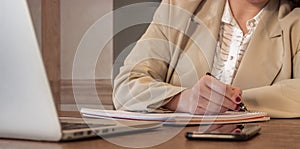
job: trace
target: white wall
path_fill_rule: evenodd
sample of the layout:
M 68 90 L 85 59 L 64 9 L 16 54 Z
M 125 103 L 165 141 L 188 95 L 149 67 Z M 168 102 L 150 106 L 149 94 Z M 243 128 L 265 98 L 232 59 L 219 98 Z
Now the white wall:
M 93 24 L 103 16 L 113 10 L 113 0 L 61 0 L 61 79 L 72 79 L 72 73 L 73 61 L 77 47 L 81 39 L 86 32 L 91 26 Z M 112 42 L 110 42 L 104 49 L 98 60 L 96 68 L 96 79 L 110 79 L 112 70 Z M 86 73 L 86 69 L 84 65 L 78 67 L 82 70 L 77 76 L 79 77 L 76 79 L 91 79 L 90 74 Z M 112 34 L 113 30 L 113 18 L 111 18 L 111 25 L 106 25 L 108 26 L 104 29 Z M 86 49 L 90 49 L 95 45 L 87 45 Z M 94 38 L 100 40 L 101 36 L 95 36 Z M 88 60 L 88 57 L 86 57 L 80 61 Z M 102 50 L 100 49 L 91 49 L 94 50 Z

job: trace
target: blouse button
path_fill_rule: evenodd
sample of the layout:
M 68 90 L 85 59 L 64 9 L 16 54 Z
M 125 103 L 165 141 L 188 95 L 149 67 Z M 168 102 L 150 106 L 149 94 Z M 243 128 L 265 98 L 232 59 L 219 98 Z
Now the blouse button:
M 249 22 L 249 26 L 253 28 L 254 26 L 255 28 L 255 21 L 253 20 Z

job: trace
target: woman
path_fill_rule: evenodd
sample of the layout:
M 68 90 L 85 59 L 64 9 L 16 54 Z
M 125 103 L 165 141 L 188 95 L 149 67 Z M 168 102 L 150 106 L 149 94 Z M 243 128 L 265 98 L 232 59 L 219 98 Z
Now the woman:
M 170 1 L 164 0 L 158 9 L 151 24 L 146 32 L 129 55 L 115 80 L 114 89 L 114 104 L 117 109 L 137 111 L 150 111 L 161 107 L 182 112 L 188 112 L 196 114 L 207 114 L 224 112 L 228 110 L 240 110 L 239 103 L 244 102 L 250 111 L 267 111 L 271 117 L 300 117 L 300 14 L 300 10 L 292 8 L 291 1 L 283 0 L 202 0 L 176 0 Z M 204 74 L 211 72 L 215 77 Z

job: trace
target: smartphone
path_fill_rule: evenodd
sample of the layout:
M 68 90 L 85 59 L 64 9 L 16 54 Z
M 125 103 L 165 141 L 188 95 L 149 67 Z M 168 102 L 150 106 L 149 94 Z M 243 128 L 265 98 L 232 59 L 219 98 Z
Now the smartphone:
M 197 131 L 188 132 L 186 133 L 186 137 L 187 139 L 200 140 L 232 140 L 241 141 L 248 140 L 252 138 L 256 135 L 258 134 L 261 129 L 260 125 L 252 124 L 235 124 L 233 125 L 216 125 L 202 126 L 201 125 Z

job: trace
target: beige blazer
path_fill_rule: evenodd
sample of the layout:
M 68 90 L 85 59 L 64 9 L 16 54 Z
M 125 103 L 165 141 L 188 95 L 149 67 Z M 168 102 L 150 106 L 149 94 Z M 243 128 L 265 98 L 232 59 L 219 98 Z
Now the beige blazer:
M 169 98 L 188 88 L 192 87 L 206 72 L 210 72 L 213 62 L 218 35 L 220 23 L 225 3 L 225 0 L 164 0 L 157 10 L 154 16 L 153 21 L 146 32 L 125 60 L 124 65 L 115 79 L 114 85 L 113 98 L 114 104 L 117 109 L 140 111 L 156 109 L 167 103 Z M 244 102 L 251 111 L 263 111 L 268 112 L 271 117 L 278 117 L 282 118 L 295 117 L 300 117 L 300 18 L 300 9 L 295 9 L 292 11 L 286 0 L 271 0 L 266 7 L 261 20 L 251 40 L 234 79 L 232 85 L 239 87 L 243 90 L 243 96 Z

